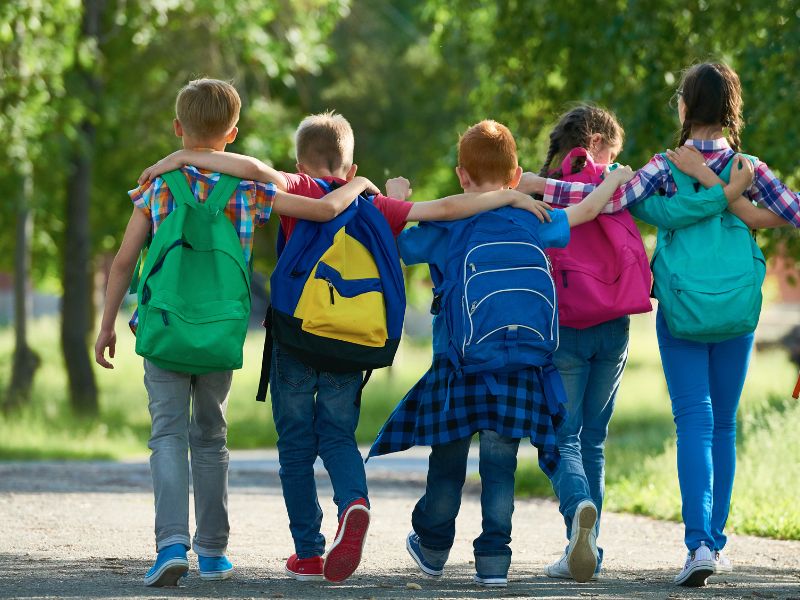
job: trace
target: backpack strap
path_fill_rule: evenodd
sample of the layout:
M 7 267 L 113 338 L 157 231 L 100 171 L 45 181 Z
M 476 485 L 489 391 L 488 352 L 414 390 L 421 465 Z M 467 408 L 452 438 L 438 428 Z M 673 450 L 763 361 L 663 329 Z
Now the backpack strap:
M 696 192 L 695 186 L 696 180 L 678 169 L 667 157 L 665 153 L 660 155 L 662 156 L 669 166 L 672 177 L 677 187 L 679 193 L 688 195 Z
M 186 204 L 190 205 L 198 203 L 182 171 L 179 169 L 162 174 L 161 177 L 164 181 L 169 189 L 178 205 Z
M 265 329 L 265 338 L 262 356 L 262 363 L 258 389 L 256 396 L 256 400 L 260 402 L 265 402 L 271 374 L 271 366 L 273 350 L 272 319 L 272 305 L 270 304 L 267 309 L 263 325 Z
M 586 149 L 582 147 L 575 147 L 562 159 L 561 170 L 564 176 L 568 176 L 573 174 L 573 164 L 576 158 L 585 158 L 585 166 L 594 167 L 594 162 Z
M 217 213 L 222 212 L 229 202 L 232 195 L 236 190 L 242 179 L 237 178 L 223 173 L 215 185 L 211 193 L 205 203 L 209 208 Z

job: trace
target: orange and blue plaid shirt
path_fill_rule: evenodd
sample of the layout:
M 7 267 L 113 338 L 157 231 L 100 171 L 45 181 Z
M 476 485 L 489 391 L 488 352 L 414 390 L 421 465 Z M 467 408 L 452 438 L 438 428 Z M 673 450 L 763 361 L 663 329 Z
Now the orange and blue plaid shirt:
M 248 266 L 252 257 L 252 247 L 255 227 L 262 226 L 269 220 L 276 191 L 275 184 L 242 180 L 229 201 L 224 211 L 234 226 L 241 242 L 245 260 Z M 172 194 L 162 178 L 158 177 L 128 192 L 135 207 L 142 210 L 148 217 L 152 225 L 151 234 L 154 235 L 161 223 L 177 206 Z M 203 170 L 191 166 L 181 168 L 194 195 L 200 202 L 206 201 L 221 174 Z M 135 332 L 139 320 L 136 312 L 130 322 L 131 329 Z

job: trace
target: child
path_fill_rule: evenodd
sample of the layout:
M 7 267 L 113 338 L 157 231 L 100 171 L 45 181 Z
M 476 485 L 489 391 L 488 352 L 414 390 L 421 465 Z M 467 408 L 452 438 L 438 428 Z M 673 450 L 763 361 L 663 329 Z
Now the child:
M 483 531 L 474 542 L 476 583 L 489 586 L 506 586 L 511 553 L 509 548 L 517 451 L 521 438 L 528 436 L 539 451 L 539 462 L 546 474 L 552 473 L 559 461 L 554 434 L 564 416 L 563 406 L 548 392 L 541 367 L 528 366 L 513 372 L 457 374 L 449 357 L 452 349 L 449 315 L 441 307 L 433 322 L 433 360 L 431 368 L 405 397 L 382 429 L 370 452 L 370 456 L 403 450 L 416 444 L 432 445 L 426 491 L 412 513 L 413 530 L 407 537 L 407 550 L 425 575 L 440 577 L 453 543 L 470 442 L 474 433 L 480 432 L 480 464 Z M 464 192 L 496 190 L 516 186 L 521 175 L 513 136 L 506 127 L 493 121 L 483 121 L 469 128 L 459 140 L 457 174 Z M 630 178 L 631 170 L 624 167 L 610 173 L 603 184 L 585 202 L 565 210 L 553 210 L 551 223 L 529 226 L 543 247 L 564 247 L 569 239 L 569 228 L 595 218 L 616 187 Z M 432 275 L 446 272 L 449 249 L 462 238 L 456 228 L 422 225 L 409 230 L 400 237 L 401 255 L 406 264 L 430 262 Z M 483 271 L 479 262 L 476 277 L 501 270 L 518 272 L 518 284 L 504 291 L 528 291 L 524 273 L 547 270 L 522 264 L 513 269 L 501 269 L 497 262 L 486 260 L 488 271 Z M 433 306 L 445 307 L 449 283 L 441 283 L 434 278 L 438 290 Z M 470 305 L 471 320 L 476 314 L 476 306 L 498 292 L 483 286 L 482 299 Z M 508 326 L 510 336 L 515 339 L 523 325 Z M 501 243 L 501 234 L 495 241 L 488 237 L 481 247 Z M 517 256 L 527 244 L 511 241 L 519 249 L 511 252 Z M 514 307 L 509 304 L 493 310 L 513 312 Z M 476 273 L 474 263 L 470 263 L 470 273 Z
M 289 576 L 299 580 L 326 578 L 331 581 L 342 581 L 351 575 L 359 565 L 369 523 L 369 503 L 364 465 L 355 440 L 359 411 L 356 398 L 363 381 L 362 372 L 340 373 L 314 369 L 276 343 L 273 352 L 271 375 L 272 409 L 278 436 L 280 475 L 296 552 L 287 561 L 285 569 Z M 297 174 L 279 172 L 253 158 L 223 153 L 176 152 L 144 172 L 143 180 L 188 162 L 235 175 L 273 183 L 280 189 L 314 198 L 322 196 L 323 192 L 315 177 L 338 185 L 353 178 L 358 166 L 353 162 L 354 138 L 350 125 L 343 116 L 330 112 L 309 116 L 300 123 L 296 135 Z M 410 192 L 407 179 L 397 178 L 387 182 L 387 196 L 377 195 L 372 201 L 387 220 L 394 235 L 398 236 L 408 221 L 457 219 L 509 204 L 527 207 L 543 219 L 547 216 L 539 203 L 513 190 L 461 195 L 430 202 L 410 202 L 406 200 Z M 321 457 L 332 482 L 339 521 L 337 534 L 324 559 L 325 539 L 320 531 L 322 512 L 318 502 L 313 466 L 317 456 Z M 293 234 L 296 220 L 282 218 L 282 226 L 287 239 Z
M 687 558 L 674 583 L 685 586 L 702 586 L 711 574 L 732 569 L 729 559 L 722 554 L 727 539 L 723 532 L 729 509 L 735 470 L 736 412 L 749 360 L 753 338 L 752 332 L 713 341 L 699 341 L 673 335 L 667 324 L 664 312 L 665 290 L 657 285 L 663 264 L 654 262 L 656 297 L 662 301 L 657 318 L 657 331 L 663 366 L 671 399 L 678 440 L 678 471 L 682 498 Z M 774 226 L 790 222 L 800 226 L 800 203 L 797 196 L 778 181 L 763 162 L 756 160 L 754 181 L 750 162 L 734 155 L 739 147 L 742 99 L 738 76 L 727 65 L 703 63 L 685 71 L 678 93 L 678 111 L 681 124 L 681 150 L 666 152 L 669 159 L 708 186 L 720 181 L 717 176 L 729 162 L 732 166 L 731 182 L 725 193 L 732 202 L 730 210 L 750 226 Z M 668 162 L 663 156 L 657 155 L 614 195 L 613 208 L 629 207 L 634 215 L 660 227 L 656 255 L 676 230 L 701 227 L 708 217 L 724 211 L 727 205 L 712 199 L 689 208 L 673 201 L 678 188 Z M 530 177 L 528 190 L 545 192 L 545 200 L 562 202 L 580 198 L 590 187 Z M 737 190 L 744 190 L 748 199 L 762 201 L 774 213 L 754 207 L 748 200 L 738 200 Z M 702 152 L 702 162 L 692 163 L 692 147 Z M 742 253 L 749 253 L 751 240 L 744 235 Z M 705 248 L 693 246 L 694 256 L 701 255 Z M 734 252 L 729 247 L 720 257 Z
M 195 502 L 196 530 L 192 546 L 198 555 L 201 579 L 226 579 L 233 575 L 233 567 L 225 555 L 229 532 L 227 508 L 227 457 L 225 412 L 232 376 L 232 371 L 216 372 L 196 376 L 162 369 L 145 359 L 144 367 L 152 424 L 149 446 L 152 452 L 150 461 L 155 495 L 155 527 L 157 559 L 145 577 L 146 586 L 172 586 L 188 571 L 187 551 L 190 545 L 189 528 L 189 466 L 186 450 L 191 450 L 192 472 Z M 115 321 L 132 276 L 140 251 L 147 239 L 176 207 L 175 200 L 160 177 L 128 193 L 135 205 L 122 242 L 111 268 L 101 326 L 95 346 L 95 360 L 106 369 L 114 368 L 104 356 L 107 347 L 111 358 L 115 356 Z M 240 182 L 225 211 L 239 236 L 246 263 L 250 261 L 254 226 L 265 224 L 272 209 L 298 217 L 321 221 L 331 219 L 347 207 L 356 195 L 370 185 L 363 177 L 332 193 L 321 202 L 276 191 L 273 185 L 247 181 Z M 187 149 L 223 151 L 235 138 L 241 103 L 236 90 L 226 82 L 210 79 L 199 79 L 190 82 L 177 94 L 175 132 Z M 181 171 L 202 203 L 209 195 L 221 175 L 187 166 Z M 135 334 L 137 319 L 135 315 L 130 324 Z

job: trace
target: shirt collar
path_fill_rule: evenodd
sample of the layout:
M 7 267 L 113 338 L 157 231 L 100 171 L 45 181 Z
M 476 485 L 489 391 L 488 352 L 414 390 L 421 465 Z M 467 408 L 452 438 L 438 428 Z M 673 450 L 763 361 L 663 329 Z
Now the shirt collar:
M 689 145 L 693 146 L 702 152 L 709 152 L 718 151 L 731 148 L 726 138 L 723 137 L 711 140 L 687 139 L 684 145 Z

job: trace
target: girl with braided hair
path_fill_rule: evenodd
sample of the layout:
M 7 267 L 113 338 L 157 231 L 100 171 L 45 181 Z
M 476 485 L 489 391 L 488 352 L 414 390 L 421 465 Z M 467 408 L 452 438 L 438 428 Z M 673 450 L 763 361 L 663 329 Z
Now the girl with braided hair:
M 613 213 L 628 207 L 633 215 L 659 227 L 659 246 L 663 247 L 677 230 L 702 227 L 709 217 L 730 211 L 752 228 L 773 227 L 789 223 L 800 227 L 800 195 L 788 189 L 761 160 L 738 156 L 742 126 L 742 96 L 738 75 L 723 63 L 702 63 L 685 70 L 678 92 L 678 115 L 681 125 L 679 149 L 656 155 L 626 184 L 619 188 L 604 211 Z M 687 558 L 674 583 L 692 587 L 705 585 L 708 576 L 733 569 L 730 560 L 722 554 L 727 540 L 724 529 L 729 512 L 736 462 L 736 414 L 754 340 L 752 332 L 712 341 L 700 341 L 694 336 L 678 337 L 669 329 L 663 301 L 656 319 L 658 341 L 677 431 L 677 457 Z M 562 182 L 527 174 L 519 187 L 520 191 L 544 193 L 544 201 L 568 205 L 579 200 L 596 186 Z M 669 162 L 707 188 L 708 195 L 689 206 L 679 205 L 677 184 Z M 701 248 L 696 245 L 685 250 L 699 260 L 715 251 L 720 261 L 734 248 Z M 727 202 L 712 193 L 722 180 L 718 176 L 730 162 L 731 183 L 723 189 Z M 753 200 L 765 204 L 767 209 L 754 207 Z

